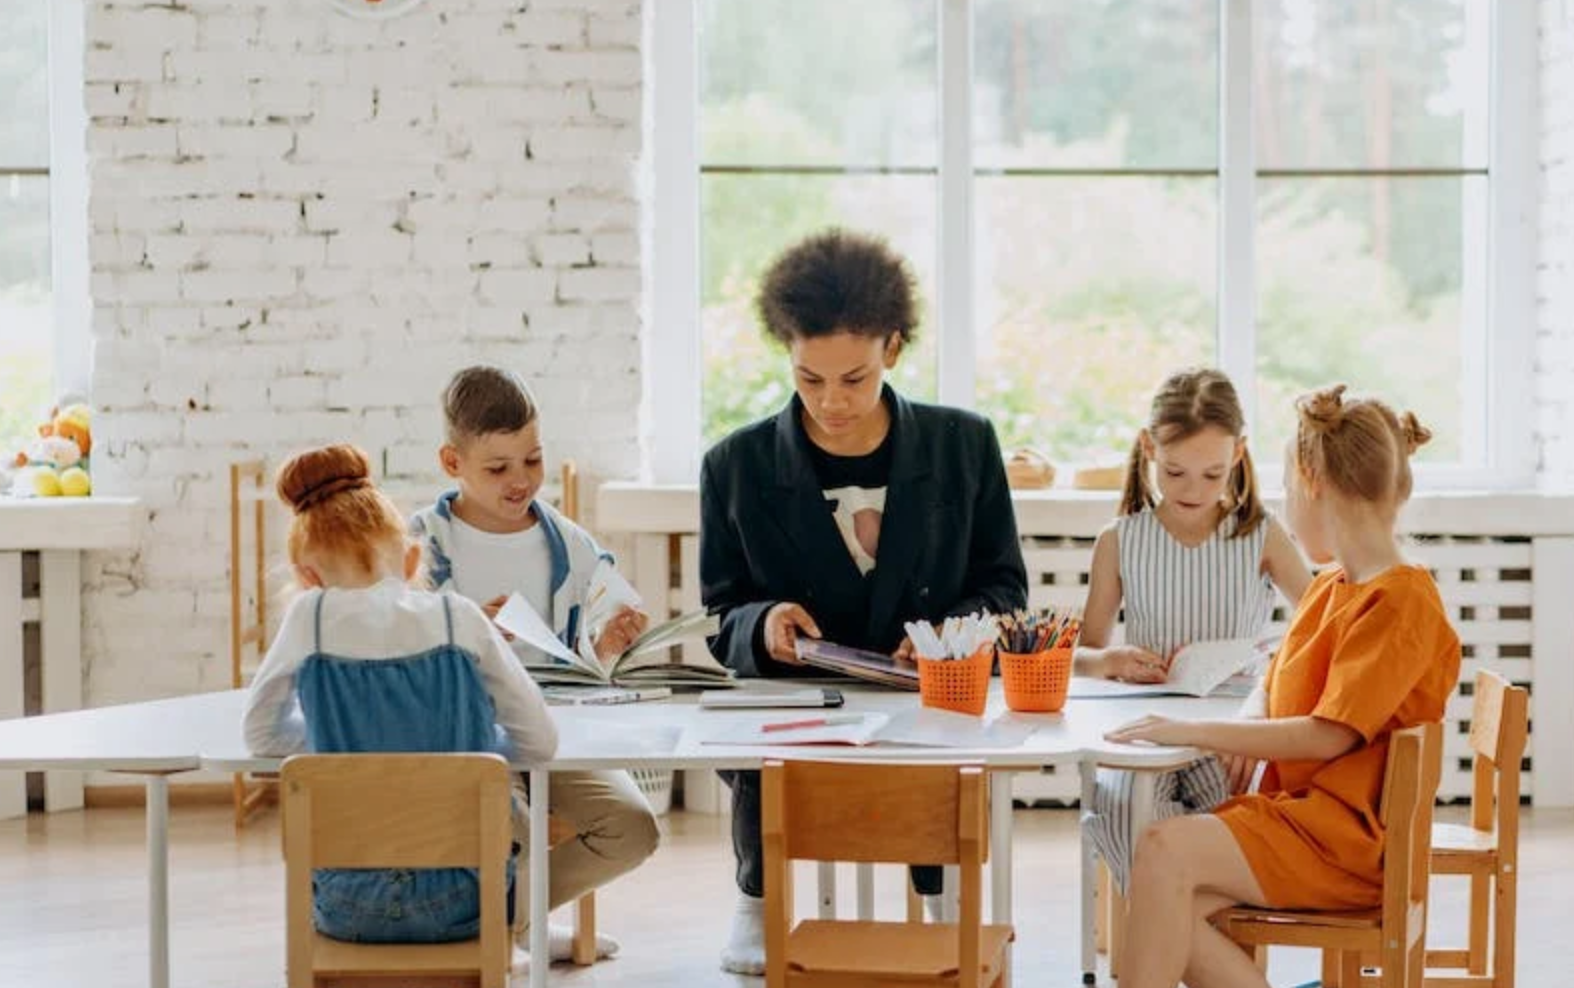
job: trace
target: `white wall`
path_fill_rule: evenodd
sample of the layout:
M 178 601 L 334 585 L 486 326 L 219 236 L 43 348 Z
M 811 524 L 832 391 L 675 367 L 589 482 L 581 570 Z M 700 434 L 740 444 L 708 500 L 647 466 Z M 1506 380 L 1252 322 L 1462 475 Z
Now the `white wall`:
M 644 11 L 640 0 L 433 0 L 408 17 L 376 24 L 335 15 L 322 0 L 188 0 L 177 6 L 88 0 L 86 13 L 88 141 L 98 488 L 141 497 L 152 512 L 151 536 L 140 553 L 90 556 L 85 575 L 86 700 L 94 705 L 228 686 L 227 463 L 251 455 L 279 456 L 308 444 L 349 440 L 364 446 L 402 486 L 437 488 L 438 394 L 449 373 L 468 362 L 491 361 L 518 369 L 537 389 L 551 461 L 573 456 L 591 476 L 631 476 L 638 470 L 639 343 L 642 299 L 636 192 L 642 149 Z

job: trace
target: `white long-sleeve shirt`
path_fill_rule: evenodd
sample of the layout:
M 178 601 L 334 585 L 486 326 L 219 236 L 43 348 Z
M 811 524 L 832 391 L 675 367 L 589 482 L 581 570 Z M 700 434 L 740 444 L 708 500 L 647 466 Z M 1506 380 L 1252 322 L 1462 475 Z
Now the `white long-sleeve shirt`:
M 296 688 L 296 677 L 304 661 L 320 648 L 313 629 L 318 599 L 323 598 L 320 650 L 336 659 L 369 661 L 405 659 L 449 643 L 444 604 L 445 596 L 453 618 L 453 644 L 471 657 L 495 708 L 495 720 L 509 741 L 513 760 L 533 764 L 549 760 L 556 752 L 557 730 L 540 691 L 479 607 L 463 597 L 413 589 L 401 581 L 390 579 L 364 589 L 311 589 L 292 602 L 247 697 L 243 724 L 246 743 L 254 754 L 281 756 L 306 751 L 307 731 Z

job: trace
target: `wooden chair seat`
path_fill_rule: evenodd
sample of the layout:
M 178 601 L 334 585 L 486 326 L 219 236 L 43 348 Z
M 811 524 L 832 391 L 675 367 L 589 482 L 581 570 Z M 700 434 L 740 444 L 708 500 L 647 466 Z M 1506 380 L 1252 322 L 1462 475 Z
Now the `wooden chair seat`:
M 1268 923 L 1297 925 L 1321 929 L 1345 929 L 1356 930 L 1377 929 L 1382 923 L 1382 910 L 1377 908 L 1353 911 L 1315 912 L 1283 911 L 1243 906 L 1226 909 L 1215 915 L 1214 920 L 1216 924 Z
M 478 939 L 435 944 L 377 944 L 345 942 L 315 934 L 312 949 L 312 967 L 319 981 L 328 978 L 378 974 L 386 978 L 403 977 L 413 974 L 445 978 L 460 978 L 475 975 Z
M 1459 824 L 1435 823 L 1432 832 L 1433 872 L 1457 873 L 1449 870 L 1448 865 L 1466 862 L 1484 861 L 1486 868 L 1490 870 L 1497 851 L 1497 833 Z M 1475 870 L 1475 866 L 1469 866 L 1466 870 Z
M 915 924 L 868 921 L 853 922 L 806 920 L 793 929 L 787 938 L 787 964 L 789 971 L 829 976 L 861 975 L 860 984 L 868 984 L 871 979 L 941 985 L 959 976 L 958 929 L 955 924 Z M 1003 969 L 1007 945 L 1015 938 L 1011 926 L 985 925 L 981 926 L 980 962 L 980 982 L 992 985 Z

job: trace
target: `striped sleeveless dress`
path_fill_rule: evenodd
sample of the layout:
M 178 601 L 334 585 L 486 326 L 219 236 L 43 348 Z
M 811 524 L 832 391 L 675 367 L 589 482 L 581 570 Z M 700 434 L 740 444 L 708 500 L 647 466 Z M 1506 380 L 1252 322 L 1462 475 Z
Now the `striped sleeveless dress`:
M 1195 546 L 1184 546 L 1166 530 L 1151 507 L 1116 520 L 1125 643 L 1165 656 L 1192 642 L 1233 638 L 1259 638 L 1268 626 L 1277 591 L 1263 569 L 1263 553 L 1268 527 L 1266 521 L 1244 537 L 1234 538 L 1235 518 L 1227 517 L 1207 540 Z M 1120 888 L 1125 890 L 1133 851 L 1130 821 L 1132 773 L 1124 770 L 1099 769 L 1092 812 L 1084 815 L 1083 824 Z M 1220 761 L 1210 757 L 1159 777 L 1154 803 L 1155 821 L 1190 812 L 1205 812 L 1229 797 L 1228 783 Z

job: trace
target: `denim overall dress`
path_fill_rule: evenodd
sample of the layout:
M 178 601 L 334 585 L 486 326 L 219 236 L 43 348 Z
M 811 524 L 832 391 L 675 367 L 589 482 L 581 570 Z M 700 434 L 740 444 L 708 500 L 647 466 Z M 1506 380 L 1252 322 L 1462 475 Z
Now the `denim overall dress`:
M 324 651 L 321 632 L 324 593 L 315 602 L 313 651 L 297 673 L 296 690 L 307 727 L 307 749 L 316 753 L 508 752 L 508 744 L 495 724 L 495 706 L 480 677 L 474 657 L 454 643 L 452 615 L 446 595 L 443 600 L 448 642 L 415 655 L 373 660 L 340 657 Z M 317 931 L 333 939 L 380 943 L 443 942 L 474 938 L 479 932 L 479 878 L 476 869 L 447 868 L 439 869 L 318 869 L 314 874 L 314 918 Z M 512 856 L 507 864 L 508 906 L 512 923 L 515 864 Z

